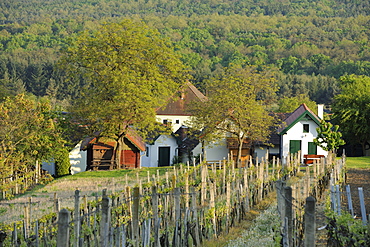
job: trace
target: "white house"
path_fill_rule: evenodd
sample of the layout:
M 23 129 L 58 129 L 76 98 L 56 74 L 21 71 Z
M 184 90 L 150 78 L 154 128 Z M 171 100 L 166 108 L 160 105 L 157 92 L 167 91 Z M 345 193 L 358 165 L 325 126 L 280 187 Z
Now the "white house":
M 69 153 L 70 164 L 71 166 L 70 171 L 72 175 L 81 172 L 85 171 L 87 162 L 86 151 L 81 150 L 81 143 L 80 141 Z M 51 161 L 52 162 L 43 162 L 42 165 L 42 169 L 46 171 L 50 174 L 52 175 L 56 175 L 55 167 L 55 163 Z
M 190 121 L 191 115 L 187 110 L 189 104 L 193 101 L 203 101 L 207 99 L 196 87 L 189 82 L 186 82 L 177 92 L 170 97 L 166 105 L 156 110 L 156 114 L 157 120 L 161 123 L 170 127 L 173 133 L 172 135 L 164 134 L 160 134 L 153 140 L 148 140 L 146 146 L 146 152 L 142 153 L 141 166 L 144 167 L 152 167 L 173 165 L 173 161 L 177 160 L 181 156 L 185 158 L 180 162 L 186 162 L 188 155 L 185 155 L 183 146 L 189 144 L 189 136 L 184 136 L 184 130 L 187 129 L 186 124 Z
M 171 126 L 172 130 L 174 133 L 182 126 L 186 125 L 187 122 L 190 121 L 191 114 L 187 110 L 190 103 L 194 101 L 205 101 L 206 97 L 192 84 L 190 82 L 186 82 L 183 87 L 171 97 L 166 105 L 156 110 L 156 114 L 157 120 L 163 124 Z
M 178 141 L 175 135 L 167 135 L 161 134 L 163 135 L 158 135 L 155 139 L 151 141 L 146 143 L 146 152 L 143 152 L 141 158 L 141 167 L 151 167 L 168 166 L 172 165 L 175 158 L 178 157 Z
M 268 150 L 269 154 L 274 154 L 280 157 L 283 163 L 286 163 L 286 158 L 289 154 L 296 153 L 300 150 L 301 152 L 301 159 L 302 161 L 305 154 L 314 154 L 327 156 L 327 152 L 320 147 L 314 144 L 313 140 L 317 137 L 317 133 L 316 129 L 319 127 L 323 114 L 323 105 L 318 105 L 318 116 L 312 110 L 308 108 L 306 104 L 301 104 L 293 113 L 286 115 L 276 133 L 271 136 L 272 147 L 263 146 L 260 149 L 256 148 L 256 156 L 260 159 L 266 155 L 266 150 Z

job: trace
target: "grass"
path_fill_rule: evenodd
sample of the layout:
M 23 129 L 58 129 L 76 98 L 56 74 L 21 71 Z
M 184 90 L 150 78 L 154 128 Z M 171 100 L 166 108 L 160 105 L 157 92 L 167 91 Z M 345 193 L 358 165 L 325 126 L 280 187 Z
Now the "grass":
M 262 201 L 246 214 L 246 218 L 239 223 L 237 223 L 231 228 L 230 228 L 228 233 L 224 233 L 219 236 L 215 239 L 209 239 L 204 241 L 201 246 L 204 247 L 223 247 L 227 245 L 231 241 L 241 237 L 244 232 L 249 230 L 255 223 L 254 220 L 262 213 L 272 204 L 276 202 L 276 192 L 271 192 L 268 197 L 262 200 Z
M 91 171 L 81 172 L 74 175 L 68 176 L 66 177 L 83 178 L 121 178 L 127 175 L 128 176 L 132 176 L 136 177 L 136 173 L 138 173 L 140 178 L 141 177 L 147 177 L 149 171 L 150 176 L 155 175 L 157 174 L 157 170 L 159 170 L 159 175 L 164 175 L 166 171 L 171 171 L 174 169 L 171 167 L 155 167 L 151 168 L 129 169 L 128 169 L 105 171 Z
M 347 157 L 346 160 L 346 167 L 350 169 L 369 169 L 370 167 L 370 156 L 365 156 L 361 157 Z

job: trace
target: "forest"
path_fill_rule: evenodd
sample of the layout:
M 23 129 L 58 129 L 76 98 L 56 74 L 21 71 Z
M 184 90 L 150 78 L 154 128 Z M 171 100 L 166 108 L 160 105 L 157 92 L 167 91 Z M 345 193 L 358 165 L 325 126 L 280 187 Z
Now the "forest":
M 321 1 L 305 0 L 223 0 L 219 1 L 209 0 L 198 1 L 188 0 L 175 1 L 169 0 L 67 0 L 5 0 L 0 2 L 0 97 L 22 93 L 26 93 L 39 97 L 46 96 L 60 106 L 68 105 L 69 100 L 79 94 L 80 86 L 64 80 L 63 71 L 58 70 L 55 65 L 59 58 L 61 49 L 66 48 L 77 36 L 79 32 L 88 29 L 94 30 L 99 24 L 109 22 L 119 22 L 126 18 L 145 22 L 148 26 L 158 29 L 162 35 L 171 41 L 181 55 L 182 60 L 192 75 L 192 80 L 200 89 L 204 89 L 203 80 L 220 72 L 221 68 L 234 64 L 246 64 L 274 70 L 279 86 L 278 96 L 283 97 L 290 97 L 304 94 L 317 103 L 330 104 L 333 97 L 339 90 L 338 79 L 341 75 L 352 74 L 370 76 L 370 46 L 369 42 L 370 30 L 370 2 L 364 1 L 332 0 Z

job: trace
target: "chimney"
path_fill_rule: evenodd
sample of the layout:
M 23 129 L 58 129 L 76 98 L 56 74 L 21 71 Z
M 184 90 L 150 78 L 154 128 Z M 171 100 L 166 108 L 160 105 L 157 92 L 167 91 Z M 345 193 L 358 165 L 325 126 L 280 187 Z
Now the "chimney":
M 318 104 L 317 107 L 318 113 L 318 117 L 322 120 L 324 116 L 323 117 L 324 113 L 324 104 Z

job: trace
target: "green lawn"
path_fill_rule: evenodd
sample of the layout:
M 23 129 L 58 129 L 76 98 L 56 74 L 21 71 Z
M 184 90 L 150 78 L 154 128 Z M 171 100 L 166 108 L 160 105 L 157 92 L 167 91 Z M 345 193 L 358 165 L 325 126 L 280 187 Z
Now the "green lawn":
M 347 157 L 346 160 L 346 167 L 348 168 L 359 169 L 363 169 L 370 168 L 370 156 L 364 156 L 362 157 Z
M 152 168 L 128 169 L 105 171 L 91 171 L 81 172 L 74 175 L 72 175 L 72 177 L 77 178 L 85 178 L 89 177 L 102 178 L 107 178 L 122 177 L 126 176 L 126 174 L 129 176 L 136 177 L 136 173 L 138 173 L 140 178 L 141 177 L 146 177 L 149 171 L 150 176 L 155 175 L 157 174 L 157 170 L 159 170 L 159 175 L 163 175 L 168 171 L 173 171 L 173 167 L 154 167 Z

